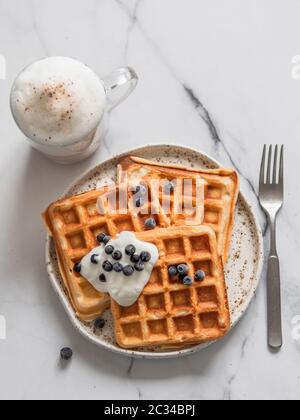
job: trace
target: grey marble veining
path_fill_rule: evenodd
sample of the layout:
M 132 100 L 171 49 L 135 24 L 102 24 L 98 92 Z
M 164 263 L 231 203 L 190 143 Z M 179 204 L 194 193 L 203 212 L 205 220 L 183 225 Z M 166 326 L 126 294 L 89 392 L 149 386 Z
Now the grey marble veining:
M 296 0 L 287 1 L 193 0 L 187 2 L 180 0 L 77 0 L 0 0 L 0 53 L 7 61 L 7 78 L 0 81 L 1 141 L 0 165 L 2 178 L 0 191 L 3 202 L 0 208 L 2 242 L 1 248 L 0 314 L 7 319 L 7 340 L 0 340 L 0 398 L 131 398 L 262 399 L 299 398 L 300 372 L 299 361 L 300 337 L 297 318 L 300 314 L 298 261 L 300 225 L 300 203 L 297 170 L 299 165 L 300 101 L 300 81 L 291 78 L 292 57 L 300 53 L 298 16 L 300 5 Z M 260 157 L 263 143 L 284 143 L 286 147 L 286 197 L 278 228 L 282 278 L 284 347 L 279 354 L 269 353 L 266 342 L 265 274 L 256 296 L 241 323 L 222 341 L 199 353 L 184 359 L 149 361 L 122 358 L 92 346 L 73 330 L 49 284 L 44 265 L 44 233 L 40 213 L 73 179 L 90 166 L 117 153 L 148 143 L 170 142 L 187 145 L 210 154 L 225 165 L 237 167 L 242 179 L 242 187 L 260 218 L 262 227 L 266 232 L 266 222 L 257 202 L 257 184 Z M 102 148 L 90 160 L 71 167 L 58 166 L 31 150 L 14 124 L 10 115 L 8 100 L 11 83 L 18 72 L 27 64 L 44 55 L 71 55 L 87 63 L 102 76 L 121 65 L 132 65 L 141 77 L 139 87 L 126 103 L 111 115 L 110 129 Z M 63 367 L 58 361 L 59 349 L 68 344 L 74 349 L 74 358 L 69 366 Z M 268 234 L 264 241 L 268 249 Z

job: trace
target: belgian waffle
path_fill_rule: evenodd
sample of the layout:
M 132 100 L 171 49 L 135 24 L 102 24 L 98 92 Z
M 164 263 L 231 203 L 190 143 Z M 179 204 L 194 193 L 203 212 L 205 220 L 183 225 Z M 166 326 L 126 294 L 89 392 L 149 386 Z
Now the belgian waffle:
M 84 321 L 91 321 L 104 312 L 110 306 L 110 299 L 108 295 L 100 293 L 94 289 L 88 281 L 73 271 L 74 265 L 78 262 L 89 252 L 98 245 L 96 238 L 99 233 L 104 232 L 109 234 L 109 230 L 103 217 L 99 216 L 96 207 L 98 197 L 105 192 L 105 188 L 98 190 L 60 200 L 52 204 L 45 212 L 43 216 L 48 230 L 54 241 L 60 270 L 63 280 L 65 289 L 77 316 Z
M 127 182 L 129 186 L 133 186 L 143 182 L 151 192 L 153 180 L 167 180 L 171 181 L 179 179 L 189 179 L 193 181 L 193 205 L 197 204 L 195 201 L 195 185 L 199 177 L 204 180 L 204 216 L 201 211 L 197 211 L 198 206 L 196 205 L 196 214 L 193 215 L 195 225 L 202 224 L 210 226 L 216 231 L 218 252 L 223 257 L 223 261 L 227 262 L 230 247 L 234 217 L 234 212 L 239 190 L 239 181 L 237 173 L 232 169 L 221 168 L 211 170 L 188 168 L 177 165 L 165 165 L 158 163 L 135 157 L 127 157 L 121 161 L 118 167 L 118 176 L 120 184 Z M 175 207 L 174 203 L 181 200 L 173 194 L 170 199 L 170 213 L 166 220 L 166 226 L 179 226 L 190 224 L 191 218 L 183 214 L 177 214 L 173 211 Z M 160 205 L 164 197 L 163 190 L 161 190 L 159 195 Z
M 136 303 L 130 307 L 122 307 L 112 300 L 111 305 L 115 326 L 116 339 L 120 347 L 131 348 L 157 345 L 166 347 L 175 345 L 179 346 L 215 340 L 220 338 L 226 334 L 230 327 L 230 318 L 226 288 L 221 257 L 218 256 L 215 232 L 208 226 L 195 227 L 186 226 L 184 227 L 174 227 L 146 232 L 140 232 L 135 235 L 140 240 L 150 242 L 156 245 L 160 253 L 160 257 L 149 282 Z M 168 267 L 184 263 L 189 266 L 189 275 L 193 276 L 198 269 L 205 271 L 206 277 L 202 283 L 195 282 L 190 286 L 183 285 L 178 278 L 169 278 Z
M 82 258 L 98 245 L 96 238 L 99 233 L 104 233 L 113 237 L 123 231 L 145 232 L 145 218 L 150 217 L 136 212 L 129 200 L 125 208 L 110 208 L 114 200 L 109 200 L 110 195 L 116 196 L 116 203 L 120 203 L 119 196 L 122 186 L 117 186 L 112 189 L 107 187 L 57 201 L 50 206 L 43 215 L 49 232 L 53 238 L 57 253 L 60 271 L 64 281 L 64 285 L 77 316 L 84 321 L 90 321 L 96 318 L 109 308 L 110 302 L 108 295 L 97 292 L 86 279 L 73 271 L 74 264 L 82 260 Z M 169 227 L 163 211 L 158 208 L 155 217 L 159 228 Z
M 94 320 L 110 306 L 110 297 L 94 289 L 88 281 L 73 271 L 74 264 L 78 262 L 98 244 L 96 238 L 98 234 L 103 232 L 114 237 L 124 230 L 136 232 L 138 239 L 155 243 L 161 252 L 161 257 L 149 283 L 146 287 L 137 304 L 130 308 L 122 308 L 112 301 L 112 309 L 115 320 L 116 336 L 120 346 L 128 348 L 151 345 L 160 345 L 164 347 L 181 346 L 193 343 L 217 339 L 226 333 L 230 325 L 226 291 L 220 255 L 226 260 L 230 242 L 234 208 L 238 191 L 238 179 L 235 171 L 223 169 L 210 171 L 203 171 L 171 166 L 164 167 L 154 163 L 136 158 L 125 159 L 119 169 L 120 184 L 113 190 L 107 187 L 61 200 L 51 205 L 44 214 L 47 227 L 54 240 L 60 269 L 66 291 L 78 317 L 84 321 Z M 149 182 L 150 194 L 155 195 L 151 189 L 150 178 L 160 178 L 172 180 L 178 177 L 196 180 L 200 176 L 206 181 L 204 222 L 206 226 L 201 225 L 201 212 L 194 213 L 197 226 L 187 226 L 185 218 L 174 213 L 166 214 L 161 204 L 162 193 L 155 202 L 156 207 L 155 216 L 157 227 L 154 231 L 146 231 L 145 221 L 152 213 L 153 208 L 143 212 L 144 208 L 137 209 L 130 200 L 124 208 L 111 209 L 108 199 L 110 194 L 121 194 L 126 169 L 130 180 L 134 185 Z M 203 269 L 207 275 L 205 282 L 188 287 L 179 283 L 171 284 L 166 270 L 167 264 L 187 262 L 193 275 L 195 269 Z M 171 202 L 171 210 L 175 206 Z

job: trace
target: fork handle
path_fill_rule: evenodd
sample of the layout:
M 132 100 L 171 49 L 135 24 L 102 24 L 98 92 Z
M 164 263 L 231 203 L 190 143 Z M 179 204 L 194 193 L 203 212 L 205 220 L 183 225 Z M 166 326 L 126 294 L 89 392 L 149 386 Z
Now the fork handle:
M 270 254 L 268 261 L 267 284 L 268 294 L 268 336 L 269 346 L 274 349 L 280 349 L 283 343 L 282 334 L 281 304 L 281 297 L 280 274 L 280 266 L 278 256 Z

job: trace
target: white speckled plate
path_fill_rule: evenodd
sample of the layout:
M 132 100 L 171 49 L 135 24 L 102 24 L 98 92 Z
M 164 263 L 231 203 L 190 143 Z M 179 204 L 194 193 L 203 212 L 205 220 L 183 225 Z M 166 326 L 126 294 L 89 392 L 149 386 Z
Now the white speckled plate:
M 263 261 L 263 244 L 261 231 L 257 220 L 250 205 L 240 192 L 236 213 L 232 244 L 229 260 L 225 268 L 226 279 L 228 288 L 231 314 L 232 327 L 241 319 L 255 294 L 261 276 Z M 191 346 L 182 350 L 162 351 L 158 349 L 146 349 L 127 350 L 120 348 L 115 342 L 110 311 L 105 312 L 106 326 L 102 331 L 96 333 L 93 329 L 93 325 L 84 323 L 77 319 L 62 286 L 62 280 L 59 274 L 55 250 L 52 239 L 48 236 L 46 246 L 46 262 L 50 280 L 66 311 L 72 323 L 81 334 L 96 345 L 126 356 L 142 358 L 164 358 L 177 357 L 190 354 L 205 348 L 208 344 Z M 64 196 L 85 192 L 94 188 L 101 183 L 116 178 L 116 161 L 129 154 L 160 162 L 181 164 L 186 166 L 212 168 L 220 166 L 216 161 L 204 154 L 188 148 L 174 145 L 156 145 L 146 146 L 129 152 L 102 163 L 90 170 L 78 179 L 69 187 Z

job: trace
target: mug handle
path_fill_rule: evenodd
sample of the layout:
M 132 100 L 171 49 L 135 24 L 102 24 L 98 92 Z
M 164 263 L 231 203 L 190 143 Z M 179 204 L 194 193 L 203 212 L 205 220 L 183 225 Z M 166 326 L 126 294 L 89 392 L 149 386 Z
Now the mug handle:
M 107 97 L 108 109 L 110 111 L 124 101 L 133 91 L 136 87 L 138 82 L 138 77 L 136 73 L 132 68 L 128 67 L 123 67 L 113 72 L 102 80 L 105 88 Z

